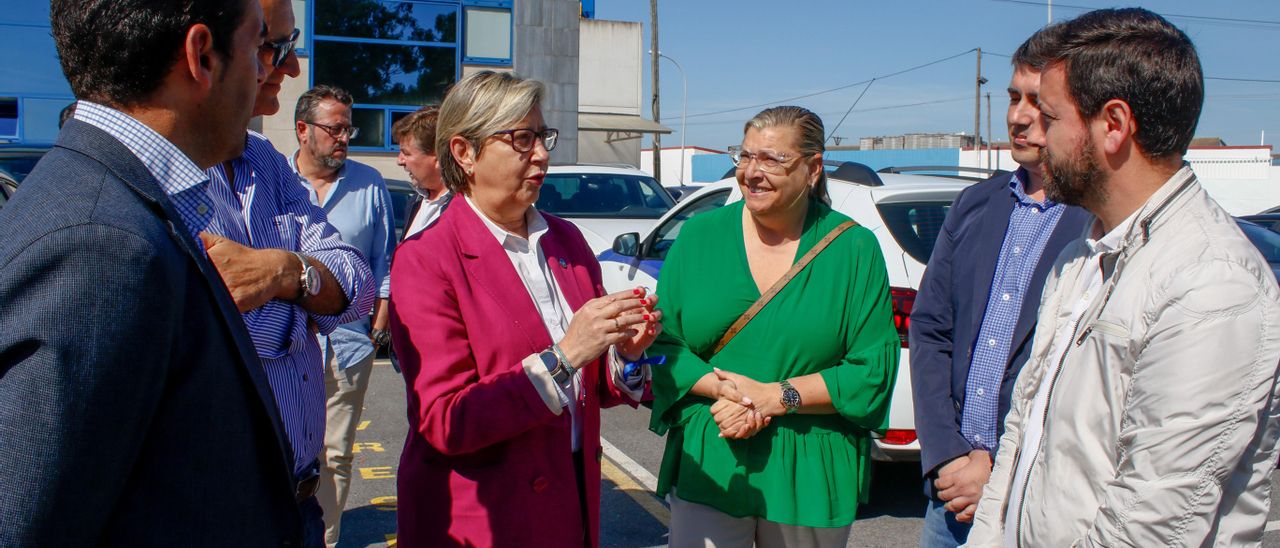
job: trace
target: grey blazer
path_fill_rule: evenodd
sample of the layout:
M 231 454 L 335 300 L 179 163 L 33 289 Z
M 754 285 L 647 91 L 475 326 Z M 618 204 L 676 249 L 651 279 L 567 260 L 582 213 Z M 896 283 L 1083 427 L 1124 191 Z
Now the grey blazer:
M 301 518 L 294 500 L 289 450 L 274 400 L 243 323 L 229 293 L 149 171 L 121 143 L 96 127 L 72 120 L 0 215 L 0 456 L 0 546 L 54 546 L 122 545 L 139 546 L 295 546 L 301 537 Z

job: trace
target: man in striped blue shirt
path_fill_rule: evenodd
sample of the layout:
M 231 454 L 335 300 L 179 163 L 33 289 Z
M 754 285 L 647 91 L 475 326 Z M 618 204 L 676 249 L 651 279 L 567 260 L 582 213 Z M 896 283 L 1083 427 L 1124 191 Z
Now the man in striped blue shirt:
M 299 98 L 295 111 L 295 130 L 301 148 L 289 162 L 304 180 L 311 202 L 322 208 L 345 242 L 357 248 L 369 261 L 378 291 L 373 313 L 340 326 L 329 335 L 319 337 L 325 355 L 326 431 L 321 466 L 321 480 L 318 498 L 324 513 L 326 546 L 337 546 L 340 534 L 341 517 L 350 486 L 354 442 L 377 346 L 385 346 L 390 338 L 387 330 L 390 260 L 396 242 L 391 197 L 380 173 L 371 167 L 347 158 L 347 145 L 359 130 L 351 125 L 352 98 L 347 91 L 323 84 L 306 92 Z
M 321 511 L 315 496 L 319 481 L 318 460 L 325 433 L 325 399 L 322 355 L 315 334 L 329 334 L 338 326 L 368 314 L 373 304 L 374 286 L 368 263 L 356 249 L 342 242 L 337 230 L 328 223 L 324 211 L 314 206 L 288 161 L 264 136 L 249 131 L 242 156 L 207 170 L 212 215 L 200 231 L 210 256 L 242 312 L 256 350 L 263 363 L 292 448 L 298 500 L 305 520 L 305 546 L 323 545 Z M 270 115 L 279 110 L 278 92 L 284 76 L 297 77 L 301 71 L 293 49 L 297 36 L 290 0 L 261 0 L 269 37 L 261 55 L 271 71 L 259 89 L 253 115 Z M 284 275 L 291 267 L 304 269 L 301 277 Z

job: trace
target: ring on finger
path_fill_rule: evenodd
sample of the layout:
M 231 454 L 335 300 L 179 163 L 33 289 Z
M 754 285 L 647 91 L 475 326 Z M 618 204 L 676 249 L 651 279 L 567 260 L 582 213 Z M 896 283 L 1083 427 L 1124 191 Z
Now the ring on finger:
M 615 330 L 620 330 L 620 323 L 618 319 L 619 318 L 614 318 L 615 326 Z

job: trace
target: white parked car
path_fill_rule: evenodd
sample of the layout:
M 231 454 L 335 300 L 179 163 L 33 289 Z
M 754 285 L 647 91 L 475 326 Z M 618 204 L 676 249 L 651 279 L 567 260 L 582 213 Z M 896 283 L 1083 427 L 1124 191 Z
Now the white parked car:
M 888 432 L 876 441 L 872 457 L 881 461 L 910 461 L 919 459 L 919 447 L 914 423 L 907 342 L 909 318 L 922 275 L 947 212 L 956 196 L 973 181 L 946 177 L 875 172 L 863 164 L 827 162 L 829 187 L 833 207 L 872 231 L 878 238 L 886 263 L 891 291 L 893 318 L 902 342 L 901 360 L 891 406 Z M 656 288 L 658 274 L 667 252 L 676 239 L 684 222 L 695 215 L 741 199 L 735 179 L 729 178 L 708 185 L 683 199 L 650 230 L 620 234 L 610 249 L 599 254 L 605 290 L 609 292 L 619 291 L 639 285 Z
M 608 249 L 618 234 L 633 232 L 642 233 L 648 231 L 658 219 L 675 205 L 675 200 L 654 178 L 636 168 L 608 166 L 575 165 L 571 166 L 551 166 L 545 178 L 536 207 L 539 211 L 547 212 L 575 223 L 581 230 L 593 252 L 598 254 Z

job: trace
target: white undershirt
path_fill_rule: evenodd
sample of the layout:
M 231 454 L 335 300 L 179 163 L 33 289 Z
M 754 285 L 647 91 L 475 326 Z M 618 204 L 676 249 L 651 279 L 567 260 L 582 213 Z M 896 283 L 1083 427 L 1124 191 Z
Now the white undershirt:
M 441 214 L 443 204 L 446 198 L 451 192 L 447 189 L 443 189 L 434 200 L 427 198 L 425 194 L 419 193 L 422 197 L 422 202 L 410 223 L 410 227 L 403 236 L 406 238 L 419 232 L 424 229 Z
M 553 342 L 563 339 L 573 313 L 554 278 L 539 242 L 549 229 L 544 217 L 533 206 L 527 209 L 525 215 L 528 238 L 523 238 L 507 231 L 486 216 L 468 196 L 466 200 L 503 248 L 535 305 Z M 579 411 L 582 394 L 580 368 L 572 377 L 572 398 L 556 384 L 556 390 L 563 406 L 567 406 L 572 418 L 572 451 L 581 450 L 581 417 Z M 542 389 L 545 383 L 535 382 L 535 387 Z
M 1103 287 L 1103 274 L 1101 266 L 1101 256 L 1116 249 L 1137 215 L 1137 211 L 1100 239 L 1086 238 L 1090 253 L 1085 269 L 1080 275 L 1087 281 L 1084 291 L 1072 306 L 1070 320 L 1060 325 L 1055 334 L 1048 370 L 1042 379 L 1036 391 L 1031 408 L 1024 422 L 1024 434 L 1021 440 L 1019 453 L 1004 519 L 1004 546 L 1017 547 L 1018 520 L 1022 507 L 1024 490 L 1029 478 L 1031 463 L 1035 461 L 1040 450 L 1051 387 L 1060 372 L 1059 365 L 1068 349 L 1072 346 L 1078 324 Z

